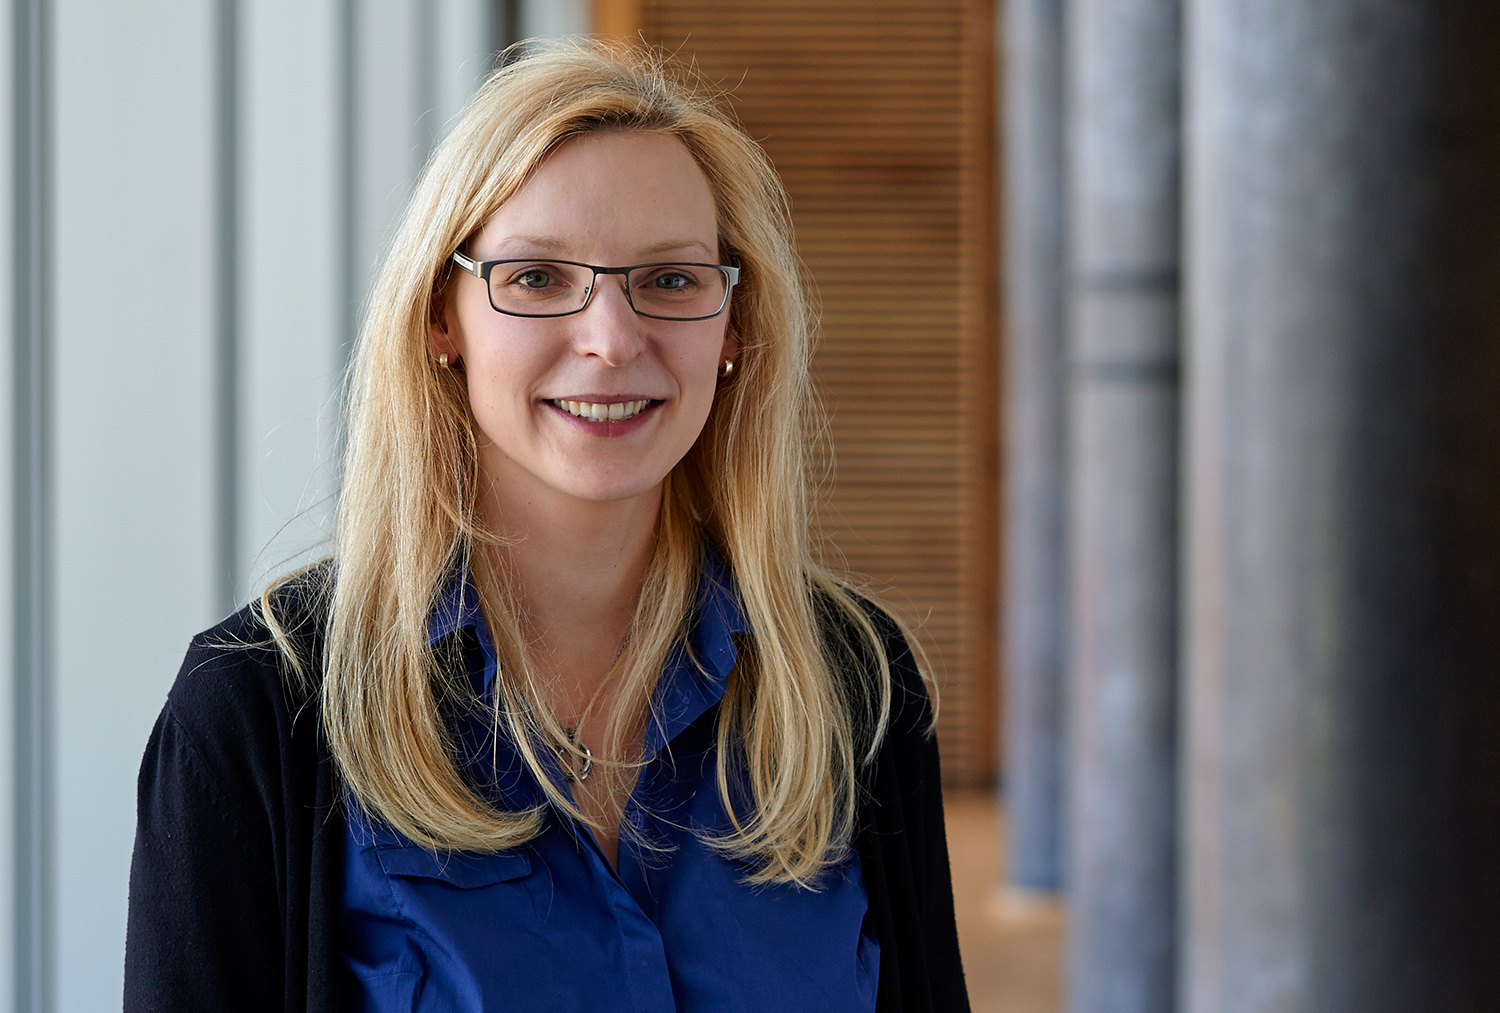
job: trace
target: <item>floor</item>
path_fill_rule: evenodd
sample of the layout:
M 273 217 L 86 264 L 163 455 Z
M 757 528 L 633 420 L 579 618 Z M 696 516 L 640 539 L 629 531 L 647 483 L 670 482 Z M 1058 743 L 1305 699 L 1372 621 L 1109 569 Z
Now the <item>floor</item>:
M 1003 857 L 999 849 L 1001 818 L 992 795 L 962 794 L 947 796 L 945 806 L 958 928 L 973 1013 L 1053 1013 L 1061 1009 L 1060 957 L 1063 927 L 1062 906 L 1050 895 L 1035 896 L 1018 894 L 1000 887 L 999 871 Z

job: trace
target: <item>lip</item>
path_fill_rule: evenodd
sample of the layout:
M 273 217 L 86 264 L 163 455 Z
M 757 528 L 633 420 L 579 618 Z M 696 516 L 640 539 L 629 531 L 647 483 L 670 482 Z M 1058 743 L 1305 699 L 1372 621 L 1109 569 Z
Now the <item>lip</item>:
M 592 392 L 586 393 L 555 395 L 543 398 L 544 401 L 554 401 L 558 400 L 587 402 L 601 404 L 607 404 L 641 400 L 661 401 L 665 399 L 658 395 L 633 392 L 625 392 L 607 393 Z
M 566 424 L 589 436 L 604 438 L 615 438 L 627 436 L 649 424 L 665 401 L 635 394 L 596 394 L 569 395 L 541 400 L 539 404 Z M 653 402 L 630 418 L 617 421 L 591 421 L 576 416 L 555 404 L 554 400 L 591 402 L 597 404 L 608 404 L 631 401 L 647 400 Z

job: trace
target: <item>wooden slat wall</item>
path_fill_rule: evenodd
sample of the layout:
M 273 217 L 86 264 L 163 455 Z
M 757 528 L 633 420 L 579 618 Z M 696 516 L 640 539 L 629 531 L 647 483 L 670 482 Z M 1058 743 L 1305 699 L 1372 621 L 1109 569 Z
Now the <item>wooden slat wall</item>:
M 746 130 L 765 145 L 792 195 L 798 239 L 822 299 L 823 333 L 814 367 L 832 417 L 837 479 L 821 517 L 824 531 L 849 569 L 863 575 L 917 630 L 943 688 L 939 728 L 947 781 L 957 784 L 988 784 L 995 765 L 997 452 L 1000 411 L 996 356 L 993 98 L 993 6 L 965 0 L 914 3 L 885 0 L 759 0 L 755 3 L 690 0 L 636 0 L 625 6 L 647 40 L 696 63 L 704 77 L 726 89 Z

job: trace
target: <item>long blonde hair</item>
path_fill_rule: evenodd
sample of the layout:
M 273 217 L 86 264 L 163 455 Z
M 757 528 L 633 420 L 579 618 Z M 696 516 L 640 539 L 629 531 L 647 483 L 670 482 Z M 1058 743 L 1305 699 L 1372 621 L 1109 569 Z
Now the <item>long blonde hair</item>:
M 472 690 L 428 644 L 429 616 L 456 567 L 470 566 L 502 667 L 490 705 L 497 731 L 514 741 L 554 807 L 585 820 L 540 756 L 565 739 L 559 721 L 544 704 L 518 612 L 478 511 L 476 438 L 460 373 L 439 368 L 426 353 L 427 326 L 448 277 L 448 258 L 525 182 L 549 152 L 570 137 L 603 129 L 663 132 L 682 141 L 705 174 L 715 198 L 722 256 L 742 268 L 728 320 L 741 349 L 732 380 L 722 384 L 700 439 L 668 476 L 656 542 L 637 608 L 610 736 L 649 715 L 651 694 L 667 654 L 683 637 L 694 605 L 705 540 L 721 551 L 736 580 L 749 629 L 718 716 L 719 791 L 734 827 L 709 843 L 753 864 L 755 881 L 812 884 L 821 868 L 846 853 L 854 823 L 858 771 L 883 737 L 891 695 L 887 658 L 869 615 L 840 580 L 815 562 L 811 541 L 812 453 L 824 429 L 809 378 L 813 320 L 794 247 L 786 195 L 765 154 L 702 92 L 648 52 L 578 39 L 519 58 L 491 75 L 427 163 L 378 277 L 351 366 L 347 397 L 348 438 L 332 565 L 322 570 L 329 602 L 321 690 L 322 722 L 343 782 L 361 806 L 413 841 L 435 848 L 493 851 L 518 846 L 539 833 L 541 813 L 498 810 L 464 778 L 465 762 L 445 723 L 443 701 Z M 300 673 L 304 670 L 286 630 L 276 621 L 274 585 L 260 599 L 266 621 Z

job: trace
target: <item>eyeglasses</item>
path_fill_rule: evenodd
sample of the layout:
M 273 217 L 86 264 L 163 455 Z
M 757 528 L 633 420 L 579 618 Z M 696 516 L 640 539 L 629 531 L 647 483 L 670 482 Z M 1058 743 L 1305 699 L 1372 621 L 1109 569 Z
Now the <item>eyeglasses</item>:
M 491 306 L 498 312 L 519 317 L 559 317 L 581 312 L 589 303 L 600 275 L 622 275 L 627 298 L 635 313 L 650 318 L 685 321 L 709 319 L 722 313 L 740 276 L 740 268 L 724 265 L 688 263 L 657 263 L 618 267 L 605 267 L 565 261 L 529 259 L 475 261 L 456 251 L 451 260 L 466 272 L 486 282 Z

